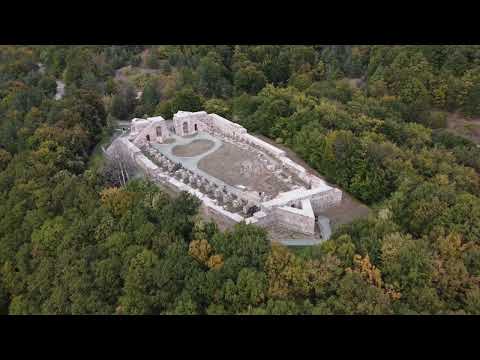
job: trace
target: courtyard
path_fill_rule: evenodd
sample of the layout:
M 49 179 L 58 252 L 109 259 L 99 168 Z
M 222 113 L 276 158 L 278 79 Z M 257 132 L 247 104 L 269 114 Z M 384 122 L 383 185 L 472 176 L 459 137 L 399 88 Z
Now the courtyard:
M 301 181 L 288 179 L 288 175 L 283 171 L 274 171 L 266 166 L 273 161 L 265 155 L 260 155 L 250 150 L 241 148 L 235 144 L 223 141 L 207 133 L 201 132 L 186 137 L 182 137 L 172 134 L 168 140 L 163 143 L 153 143 L 152 146 L 172 161 L 179 163 L 185 168 L 201 175 L 211 181 L 232 191 L 237 190 L 261 193 L 273 198 L 279 193 L 291 190 L 296 186 L 302 186 Z
M 152 180 L 174 191 L 187 191 L 202 200 L 202 215 L 228 227 L 243 221 L 266 228 L 274 237 L 270 240 L 303 245 L 317 243 L 330 237 L 332 228 L 348 221 L 349 215 L 364 215 L 365 211 L 350 211 L 357 205 L 342 196 L 342 191 L 329 184 L 298 162 L 294 154 L 248 133 L 245 128 L 215 114 L 209 114 L 203 111 L 195 112 L 178 111 L 170 121 L 159 116 L 143 119 L 132 119 L 131 132 L 117 142 Z

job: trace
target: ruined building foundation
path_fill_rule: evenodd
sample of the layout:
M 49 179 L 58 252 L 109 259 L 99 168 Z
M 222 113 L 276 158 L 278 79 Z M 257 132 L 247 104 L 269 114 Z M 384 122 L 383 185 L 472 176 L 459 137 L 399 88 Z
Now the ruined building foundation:
M 166 120 L 159 116 L 143 119 L 132 119 L 130 133 L 115 140 L 107 150 L 107 155 L 117 152 L 121 152 L 142 169 L 149 178 L 158 183 L 166 185 L 179 191 L 186 191 L 197 196 L 209 212 L 233 222 L 243 221 L 261 226 L 279 226 L 302 234 L 313 235 L 315 231 L 316 215 L 327 208 L 335 206 L 342 201 L 342 191 L 327 184 L 287 157 L 284 151 L 249 134 L 245 128 L 218 115 L 204 112 L 190 112 L 178 111 L 171 120 Z M 191 146 L 189 156 L 180 156 L 178 149 Z M 204 153 L 191 152 L 199 149 L 204 149 Z M 234 175 L 238 170 L 238 178 Z

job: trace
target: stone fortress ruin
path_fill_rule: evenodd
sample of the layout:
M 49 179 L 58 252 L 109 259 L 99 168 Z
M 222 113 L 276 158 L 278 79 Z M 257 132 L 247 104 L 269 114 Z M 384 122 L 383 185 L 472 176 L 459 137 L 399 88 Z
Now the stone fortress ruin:
M 132 161 L 152 180 L 177 191 L 186 191 L 200 198 L 206 211 L 232 222 L 244 222 L 266 227 L 272 226 L 281 227 L 304 235 L 314 235 L 318 215 L 321 211 L 339 204 L 342 199 L 342 191 L 330 186 L 287 157 L 284 151 L 248 133 L 245 128 L 216 114 L 208 114 L 204 111 L 194 112 L 178 111 L 170 121 L 159 116 L 142 119 L 135 118 L 131 122 L 130 132 L 114 141 L 107 151 L 107 155 L 116 152 L 121 152 Z

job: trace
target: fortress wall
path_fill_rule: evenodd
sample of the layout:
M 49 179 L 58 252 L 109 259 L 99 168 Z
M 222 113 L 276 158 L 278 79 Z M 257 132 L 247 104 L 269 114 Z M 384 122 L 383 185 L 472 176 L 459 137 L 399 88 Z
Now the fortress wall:
M 289 206 L 295 204 L 299 201 L 306 199 L 310 199 L 314 197 L 319 194 L 327 192 L 334 189 L 326 185 L 312 189 L 306 189 L 302 188 L 296 189 L 286 192 L 282 192 L 275 198 L 262 204 L 263 208 L 267 208 L 281 206 Z
M 315 218 L 312 210 L 311 212 L 297 209 L 289 207 L 278 207 L 273 209 L 275 220 L 277 224 L 284 227 L 294 231 L 309 235 L 313 235 L 315 227 Z
M 206 198 L 211 201 L 204 201 L 206 199 L 201 199 L 203 200 L 203 205 L 209 210 L 207 210 L 209 214 L 212 214 L 216 216 L 220 216 L 221 218 L 225 219 L 230 222 L 233 222 L 238 223 L 244 220 L 242 216 L 238 214 L 232 213 L 224 209 L 220 206 L 213 203 L 212 199 Z
M 252 217 L 245 219 L 246 224 L 254 224 L 258 226 L 268 226 L 272 224 L 276 221 L 274 214 L 271 212 L 257 211 L 259 212 L 254 213 Z
M 175 129 L 176 134 L 180 136 L 184 136 L 189 135 L 195 132 L 195 124 L 197 127 L 197 131 L 207 131 L 209 126 L 211 126 L 211 120 L 209 116 L 205 111 L 193 112 L 194 113 L 186 112 L 182 112 L 180 111 L 174 114 L 173 120 L 173 124 Z M 187 125 L 187 133 L 184 132 L 184 123 L 188 124 Z
M 137 164 L 148 176 L 153 177 L 157 174 L 160 170 L 156 164 L 155 164 L 144 155 L 140 154 L 135 156 L 135 160 Z
M 146 119 L 134 118 L 132 121 L 131 130 L 132 134 L 137 134 L 142 131 L 145 127 L 149 126 L 149 124 L 147 120 Z
M 134 145 L 129 141 L 125 138 L 118 138 L 112 142 L 106 151 L 106 155 L 110 158 L 114 158 L 119 155 L 126 160 L 127 158 L 136 163 L 135 157 L 142 154 L 140 149 Z
M 308 235 L 313 235 L 315 230 L 315 217 L 309 200 L 302 200 L 302 209 L 298 209 L 287 206 L 273 208 L 255 213 L 253 217 L 246 219 L 246 223 L 264 227 L 272 225 L 280 226 L 290 230 Z
M 328 208 L 333 207 L 339 204 L 342 200 L 342 191 L 338 189 L 333 188 L 333 189 L 326 192 L 318 193 L 311 197 L 311 202 L 314 212 L 317 213 Z
M 228 218 L 212 209 L 211 207 L 207 206 L 203 203 L 202 204 L 199 211 L 202 215 L 210 221 L 212 220 L 217 224 L 219 229 L 223 231 L 227 230 L 234 226 L 234 225 L 238 223 L 238 221 L 233 220 L 230 218 Z
M 222 207 L 218 205 L 211 199 L 198 190 L 193 188 L 174 178 L 163 173 L 158 166 L 145 156 L 138 147 L 137 147 L 125 138 L 120 138 L 118 144 L 124 150 L 130 153 L 139 167 L 144 171 L 146 175 L 180 191 L 186 191 L 198 197 L 206 208 L 208 208 L 208 212 L 217 216 L 221 216 L 229 221 L 239 222 L 245 220 L 241 215 L 229 212 Z
M 135 139 L 134 142 L 138 145 L 143 142 L 146 142 L 147 136 L 148 135 L 150 139 L 150 142 L 162 142 L 169 137 L 169 131 L 167 126 L 165 120 L 154 120 L 150 125 L 142 129 Z M 161 128 L 161 133 L 159 137 L 157 134 L 157 128 Z
M 186 184 L 180 181 L 167 175 L 162 175 L 162 177 L 166 179 L 169 183 L 173 185 L 177 188 L 183 191 L 186 191 L 199 198 L 202 202 L 204 206 L 208 208 L 208 212 L 212 214 L 212 213 L 218 216 L 221 216 L 231 221 L 239 222 L 245 219 L 241 215 L 229 212 L 222 207 L 218 205 L 211 199 L 207 196 L 198 190 L 193 188 Z
M 136 165 L 140 167 L 144 171 L 146 175 L 151 177 L 157 175 L 160 170 L 156 164 L 155 164 L 143 154 L 139 148 L 125 138 L 118 138 L 111 144 L 107 150 L 107 155 L 111 156 L 115 154 L 115 153 L 119 153 L 126 156 L 134 161 Z
M 259 147 L 268 153 L 273 155 L 274 156 L 279 158 L 286 155 L 285 151 L 282 150 L 272 145 L 253 136 L 247 133 L 242 133 L 241 138 L 248 143 L 252 143 L 257 146 Z
M 313 175 L 309 174 L 308 174 L 303 178 L 301 179 L 305 181 L 305 182 L 310 183 L 312 188 L 316 188 L 321 187 L 325 184 L 325 181 Z
M 285 167 L 289 169 L 298 175 L 302 174 L 306 174 L 306 169 L 285 156 L 280 156 L 279 159 Z
M 315 227 L 315 214 L 327 208 L 337 205 L 342 199 L 342 191 L 329 186 L 321 179 L 308 173 L 304 168 L 287 157 L 284 151 L 247 133 L 246 129 L 241 126 L 215 114 L 208 114 L 204 111 L 195 113 L 179 112 L 174 116 L 173 122 L 177 135 L 183 136 L 193 134 L 195 130 L 208 132 L 212 130 L 225 134 L 252 144 L 281 161 L 285 168 L 289 169 L 307 183 L 312 185 L 310 189 L 301 188 L 281 193 L 275 199 L 259 204 L 262 209 L 249 218 L 245 218 L 239 214 L 229 212 L 198 190 L 162 172 L 158 166 L 142 154 L 141 150 L 125 138 L 118 139 L 114 144 L 128 154 L 147 175 L 157 181 L 179 191 L 186 191 L 198 197 L 202 202 L 202 211 L 207 214 L 218 219 L 222 219 L 228 224 L 244 221 L 248 223 L 264 226 L 277 225 L 304 234 L 313 235 Z M 162 125 L 162 135 L 168 136 L 168 130 L 166 122 L 161 118 L 150 118 L 152 124 L 147 128 L 143 128 L 135 139 L 141 143 L 148 133 L 151 142 L 157 140 L 156 127 Z M 245 199 L 245 193 L 239 190 L 237 195 Z M 187 134 L 183 133 L 184 123 L 187 128 Z
M 227 135 L 234 137 L 234 136 L 238 136 L 247 132 L 245 128 L 238 124 L 228 120 L 216 114 L 209 114 L 211 125 L 215 130 Z
M 264 202 L 261 206 L 262 210 L 269 212 L 271 209 L 275 209 L 279 207 L 287 207 L 298 204 L 299 200 L 303 204 L 303 200 L 310 200 L 313 211 L 315 214 L 323 210 L 336 205 L 340 203 L 342 199 L 342 191 L 338 189 L 330 187 L 323 182 L 320 186 L 312 189 L 297 189 L 282 193 L 281 193 L 275 198 L 267 202 Z

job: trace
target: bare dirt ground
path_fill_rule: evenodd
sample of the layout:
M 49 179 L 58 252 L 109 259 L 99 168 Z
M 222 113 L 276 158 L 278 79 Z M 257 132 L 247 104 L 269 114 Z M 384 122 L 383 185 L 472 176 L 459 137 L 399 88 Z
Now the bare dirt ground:
M 208 155 L 199 161 L 198 168 L 232 186 L 241 185 L 245 186 L 251 190 L 259 192 L 264 192 L 272 196 L 276 196 L 279 192 L 288 191 L 289 186 L 276 178 L 255 155 L 254 153 L 241 149 L 229 143 L 224 143 L 218 150 Z
M 341 225 L 349 223 L 357 219 L 366 217 L 369 214 L 370 210 L 367 206 L 362 204 L 344 192 L 343 195 L 342 202 L 335 207 L 327 209 L 321 212 L 321 214 L 329 218 L 331 227 L 333 232 Z
M 447 129 L 453 133 L 457 135 L 461 136 L 478 144 L 480 144 L 480 118 L 468 119 L 464 117 L 458 113 L 449 113 L 447 116 Z
M 172 150 L 172 154 L 176 156 L 185 157 L 191 157 L 200 155 L 208 151 L 214 147 L 214 143 L 209 140 L 200 139 L 202 140 L 195 140 L 190 143 L 186 145 L 179 145 L 175 146 Z

